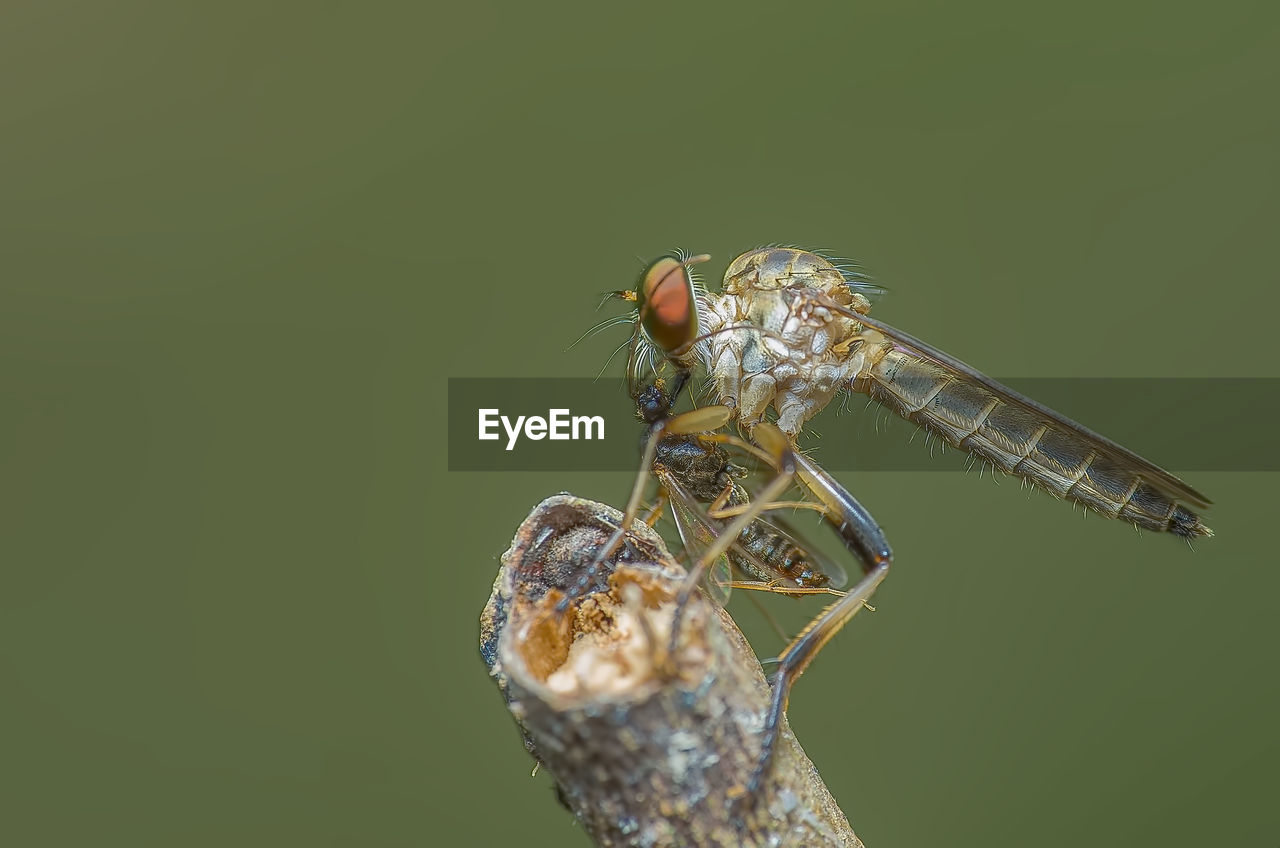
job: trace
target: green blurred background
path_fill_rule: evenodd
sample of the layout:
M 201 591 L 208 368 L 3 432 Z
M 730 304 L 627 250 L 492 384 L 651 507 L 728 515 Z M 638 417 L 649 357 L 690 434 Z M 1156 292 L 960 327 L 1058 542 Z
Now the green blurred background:
M 11 845 L 586 845 L 527 756 L 477 655 L 477 621 L 502 553 L 521 518 L 545 495 L 561 490 L 621 503 L 629 474 L 447 474 L 443 423 L 447 376 L 593 375 L 621 332 L 564 350 L 595 319 L 598 292 L 630 284 L 643 259 L 676 246 L 713 253 L 712 278 L 737 252 L 764 242 L 795 242 L 858 258 L 890 289 L 877 313 L 998 376 L 1280 376 L 1274 333 L 1280 19 L 1272 4 L 1228 2 L 1193 11 L 1137 1 L 1034 9 L 1015 3 L 770 4 L 602 6 L 177 4 L 7 3 L 0 32 L 0 448 L 0 675 L 0 828 Z M 1189 548 L 972 474 L 842 474 L 891 534 L 899 564 L 875 603 L 814 665 L 792 698 L 792 724 L 868 845 L 1188 845 L 1274 845 L 1280 822 L 1274 490 L 1276 474 L 1199 473 L 1190 481 L 1215 499 L 1214 538 Z M 815 423 L 826 439 L 875 437 L 858 405 Z M 766 655 L 778 646 L 747 605 L 741 615 Z M 798 627 L 812 607 L 773 602 L 787 626 Z

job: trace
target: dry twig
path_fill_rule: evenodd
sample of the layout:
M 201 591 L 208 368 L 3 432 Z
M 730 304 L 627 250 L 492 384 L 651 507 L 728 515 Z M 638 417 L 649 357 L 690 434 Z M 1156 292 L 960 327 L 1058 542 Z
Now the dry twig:
M 754 653 L 727 613 L 698 593 L 687 608 L 677 655 L 665 657 L 674 598 L 684 575 L 656 533 L 640 523 L 587 594 L 565 614 L 554 611 L 557 603 L 613 532 L 622 515 L 608 506 L 560 494 L 538 505 L 515 534 L 481 619 L 481 652 L 524 736 L 527 749 L 555 778 L 561 799 L 600 846 L 862 846 L 785 722 L 772 764 L 757 795 L 735 804 L 758 759 L 760 731 L 771 693 Z

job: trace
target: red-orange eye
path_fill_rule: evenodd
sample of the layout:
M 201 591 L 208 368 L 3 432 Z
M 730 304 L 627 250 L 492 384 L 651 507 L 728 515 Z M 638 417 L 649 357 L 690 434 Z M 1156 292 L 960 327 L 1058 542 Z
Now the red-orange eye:
M 681 353 L 698 336 L 698 319 L 693 284 L 685 264 L 670 256 L 663 256 L 651 263 L 644 271 L 637 287 L 641 326 L 648 340 L 668 354 Z

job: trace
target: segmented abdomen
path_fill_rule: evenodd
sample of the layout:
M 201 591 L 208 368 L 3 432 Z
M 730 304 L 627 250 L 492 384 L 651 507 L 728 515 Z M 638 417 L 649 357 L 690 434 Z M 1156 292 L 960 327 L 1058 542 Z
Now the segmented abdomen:
M 1212 535 L 1197 515 L 1146 481 L 1139 468 L 1088 436 L 966 380 L 942 364 L 891 349 L 872 369 L 867 390 L 871 397 L 903 417 L 921 425 L 959 447 L 1058 496 L 1071 499 L 1107 516 L 1127 520 L 1145 529 L 1190 537 Z
M 744 556 L 733 548 L 729 548 L 728 555 L 735 567 L 758 580 L 770 583 L 781 577 L 793 581 L 796 586 L 803 588 L 815 588 L 831 586 L 831 580 L 821 569 L 815 566 L 808 552 L 794 543 L 788 535 L 779 531 L 765 519 L 757 519 L 741 531 L 736 544 L 751 556 Z M 749 499 L 743 487 L 736 486 L 728 504 L 736 506 L 747 503 Z M 753 558 L 774 572 L 762 571 Z

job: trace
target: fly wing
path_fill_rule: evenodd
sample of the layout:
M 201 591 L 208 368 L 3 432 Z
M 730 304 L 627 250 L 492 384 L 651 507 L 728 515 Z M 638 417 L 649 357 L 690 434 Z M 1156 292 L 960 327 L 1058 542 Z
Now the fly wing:
M 1202 509 L 1209 507 L 1212 502 L 1205 496 L 1172 474 L 1125 447 L 989 377 L 966 363 L 925 342 L 879 320 L 843 309 L 852 318 L 883 333 L 899 346 L 952 372 L 961 380 L 978 384 L 1004 402 L 1020 407 L 1090 442 L 1098 451 L 1114 461 L 1123 463 L 1142 475 L 1146 482 L 1178 501 Z
M 884 334 L 896 347 L 873 369 L 871 395 L 906 417 L 931 427 L 956 444 L 1061 496 L 1077 500 L 1105 514 L 1130 520 L 1143 527 L 1190 537 L 1212 535 L 1195 514 L 1183 508 L 1183 504 L 1202 509 L 1212 501 L 1174 475 L 1119 444 L 1000 383 L 941 350 L 891 325 L 824 300 L 824 305 Z
M 667 491 L 675 525 L 687 554 L 687 565 L 691 568 L 709 547 L 722 529 L 714 520 L 709 517 L 688 491 L 668 474 L 659 474 L 663 484 Z M 703 584 L 709 595 L 722 606 L 726 604 L 731 593 L 732 573 L 726 556 L 722 555 L 711 564 Z

